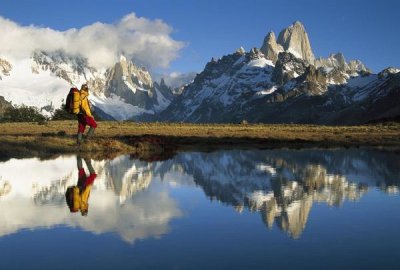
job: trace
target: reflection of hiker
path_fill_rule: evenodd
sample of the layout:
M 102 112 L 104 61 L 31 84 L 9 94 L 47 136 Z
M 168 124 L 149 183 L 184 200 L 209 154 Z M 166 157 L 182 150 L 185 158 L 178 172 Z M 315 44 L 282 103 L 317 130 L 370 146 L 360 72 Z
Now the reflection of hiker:
M 90 137 L 94 134 L 95 129 L 97 126 L 97 124 L 91 112 L 91 110 L 90 105 L 88 100 L 89 90 L 87 84 L 83 84 L 81 87 L 80 94 L 80 111 L 78 115 L 78 126 L 77 143 L 79 146 L 82 141 L 86 125 L 89 125 L 90 127 L 87 133 L 86 138 L 86 139 Z
M 90 173 L 89 177 L 86 174 L 82 162 L 82 158 L 78 156 L 77 158 L 78 176 L 78 181 L 77 185 L 67 188 L 66 195 L 65 193 L 67 203 L 69 208 L 71 212 L 75 212 L 80 211 L 83 217 L 88 214 L 88 205 L 89 207 L 88 200 L 90 195 L 90 191 L 93 183 L 97 175 L 96 174 L 91 163 L 90 159 L 84 159 L 87 167 Z

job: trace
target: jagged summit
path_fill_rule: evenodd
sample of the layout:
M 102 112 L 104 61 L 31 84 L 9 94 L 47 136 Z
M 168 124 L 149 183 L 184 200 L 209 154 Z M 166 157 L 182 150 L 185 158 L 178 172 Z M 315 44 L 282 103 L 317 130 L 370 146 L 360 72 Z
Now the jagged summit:
M 344 56 L 341 52 L 337 52 L 339 53 L 332 54 L 327 58 L 323 58 L 321 57 L 315 60 L 315 65 L 317 68 L 321 67 L 328 71 L 333 70 L 331 69 L 336 69 L 340 71 L 345 72 L 349 74 L 354 74 L 358 72 L 371 72 L 361 61 L 357 60 L 351 60 L 347 62 Z
M 172 91 L 166 86 L 155 85 L 149 71 L 143 67 L 136 65 L 122 54 L 118 62 L 107 69 L 98 70 L 89 64 L 87 59 L 79 55 L 72 55 L 62 50 L 50 51 L 37 50 L 33 52 L 30 58 L 9 62 L 4 59 L 0 59 L 0 96 L 16 105 L 36 106 L 44 115 L 50 117 L 54 110 L 61 107 L 65 99 L 67 91 L 73 86 L 79 87 L 84 83 L 89 84 L 90 94 L 89 99 L 96 110 L 102 111 L 107 119 L 127 120 L 145 114 L 155 114 L 168 106 L 172 98 Z
M 279 53 L 284 52 L 293 54 L 297 58 L 301 59 L 312 65 L 316 66 L 318 68 L 324 68 L 328 72 L 334 69 L 350 74 L 355 74 L 358 72 L 371 72 L 360 60 L 351 60 L 347 62 L 343 54 L 340 52 L 332 54 L 327 58 L 320 57 L 316 59 L 313 53 L 307 33 L 304 26 L 300 21 L 296 21 L 291 25 L 280 32 L 277 40 L 274 32 L 269 32 L 265 38 L 260 49 L 267 59 L 271 60 L 275 64 L 278 60 Z
M 283 47 L 279 44 L 277 44 L 276 38 L 274 32 L 270 31 L 265 38 L 262 46 L 260 50 L 265 55 L 267 59 L 269 59 L 275 63 L 278 59 L 278 55 L 279 53 L 284 51 Z
M 301 22 L 297 21 L 287 28 L 281 31 L 278 37 L 277 42 L 279 44 L 287 51 L 290 52 L 296 56 L 301 58 L 309 62 L 309 63 L 313 63 L 315 58 L 311 48 L 310 42 L 304 26 Z
M 388 101 L 398 96 L 397 92 L 399 75 L 394 69 L 383 73 L 379 76 L 370 72 L 361 61 L 355 60 L 347 61 L 342 53 L 331 54 L 328 58 L 321 58 L 315 59 L 308 36 L 302 23 L 297 21 L 287 28 L 281 31 L 277 39 L 274 32 L 268 32 L 260 49 L 254 48 L 247 52 L 240 51 L 209 61 L 202 72 L 198 74 L 192 83 L 185 86 L 182 95 L 172 101 L 171 105 L 159 115 L 157 120 L 195 122 L 229 122 L 238 123 L 244 120 L 251 122 L 286 123 L 354 124 L 359 123 L 365 123 L 374 119 L 380 119 L 397 114 L 398 110 L 398 105 Z
M 315 58 L 313 53 L 307 33 L 304 26 L 301 22 L 297 21 L 287 28 L 283 29 L 279 34 L 278 39 L 276 39 L 274 32 L 269 32 L 266 37 L 261 47 L 261 51 L 263 52 L 266 57 L 275 63 L 278 58 L 278 54 L 283 51 L 292 53 L 293 55 L 310 63 L 314 63 Z
M 35 52 L 31 58 L 18 61 L 8 62 L 7 54 L 0 61 L 0 96 L 16 105 L 24 104 L 46 110 L 49 117 L 52 112 L 48 108 L 58 108 L 62 105 L 66 90 L 72 85 L 79 85 L 83 82 L 87 82 L 92 92 L 90 99 L 94 106 L 114 119 L 121 120 L 129 119 L 151 121 L 224 122 L 238 123 L 244 120 L 251 122 L 286 123 L 355 124 L 398 116 L 398 89 L 400 74 L 397 69 L 389 69 L 379 74 L 372 74 L 360 60 L 347 61 L 342 53 L 332 54 L 328 57 L 315 59 L 306 30 L 303 24 L 297 21 L 279 33 L 277 39 L 274 32 L 268 32 L 260 49 L 254 48 L 248 51 L 241 48 L 231 54 L 211 59 L 202 72 L 192 75 L 177 87 L 184 85 L 173 92 L 167 80 L 156 83 L 147 69 L 136 64 L 122 55 L 117 63 L 107 69 L 97 70 L 89 65 L 87 59 L 77 55 L 70 55 L 62 51 L 45 52 L 41 51 Z M 174 79 L 182 80 L 178 74 Z
M 241 47 L 237 49 L 236 52 L 237 53 L 243 55 L 246 53 L 245 49 L 242 47 Z

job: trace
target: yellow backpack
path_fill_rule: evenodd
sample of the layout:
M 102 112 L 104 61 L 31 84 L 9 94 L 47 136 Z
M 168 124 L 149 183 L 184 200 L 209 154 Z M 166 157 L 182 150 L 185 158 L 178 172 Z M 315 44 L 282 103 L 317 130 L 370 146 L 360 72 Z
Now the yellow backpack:
M 71 186 L 73 187 L 68 187 L 65 196 L 66 194 L 66 201 L 68 206 L 70 210 L 70 212 L 76 212 L 80 210 L 81 202 L 80 189 L 76 186 Z
M 91 184 L 87 186 L 82 190 L 77 186 L 68 187 L 65 195 L 67 204 L 70 210 L 70 212 L 76 212 L 81 211 L 82 215 L 87 215 L 88 211 L 88 201 L 90 193 L 91 188 Z
M 65 107 L 68 113 L 69 112 L 71 114 L 79 114 L 80 110 L 80 93 L 78 89 L 76 88 L 71 88 L 67 96 L 66 101 Z

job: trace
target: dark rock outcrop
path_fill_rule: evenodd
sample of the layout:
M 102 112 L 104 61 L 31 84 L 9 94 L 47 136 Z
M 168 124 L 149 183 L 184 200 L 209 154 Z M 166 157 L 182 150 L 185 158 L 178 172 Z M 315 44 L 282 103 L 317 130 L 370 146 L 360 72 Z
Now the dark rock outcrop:
M 2 76 L 9 76 L 12 69 L 12 67 L 11 63 L 4 59 L 1 59 L 0 57 L 0 81 L 2 78 Z
M 2 96 L 0 96 L 0 119 L 2 118 L 7 109 L 12 107 L 12 104 L 10 102 L 6 101 L 4 97 Z
M 284 84 L 292 79 L 297 77 L 305 72 L 309 64 L 303 60 L 296 58 L 292 53 L 283 52 L 279 54 L 272 76 L 272 80 L 279 85 Z

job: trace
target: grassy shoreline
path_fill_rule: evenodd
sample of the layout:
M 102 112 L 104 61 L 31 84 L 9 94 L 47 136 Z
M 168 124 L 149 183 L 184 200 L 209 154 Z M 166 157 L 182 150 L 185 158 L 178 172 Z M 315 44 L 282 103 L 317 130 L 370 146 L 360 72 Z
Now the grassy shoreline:
M 51 121 L 43 124 L 33 123 L 0 123 L 0 148 L 1 156 L 18 156 L 71 153 L 102 153 L 107 155 L 130 154 L 138 154 L 151 151 L 156 152 L 164 151 L 197 150 L 212 150 L 222 148 L 269 148 L 292 147 L 296 148 L 309 147 L 358 147 L 363 146 L 382 147 L 400 149 L 400 124 L 396 123 L 358 126 L 328 126 L 306 125 L 291 125 L 283 124 L 279 125 L 257 124 L 239 125 L 225 124 L 147 123 L 117 122 L 100 122 L 94 138 L 80 148 L 75 145 L 75 136 L 77 128 L 77 121 Z

